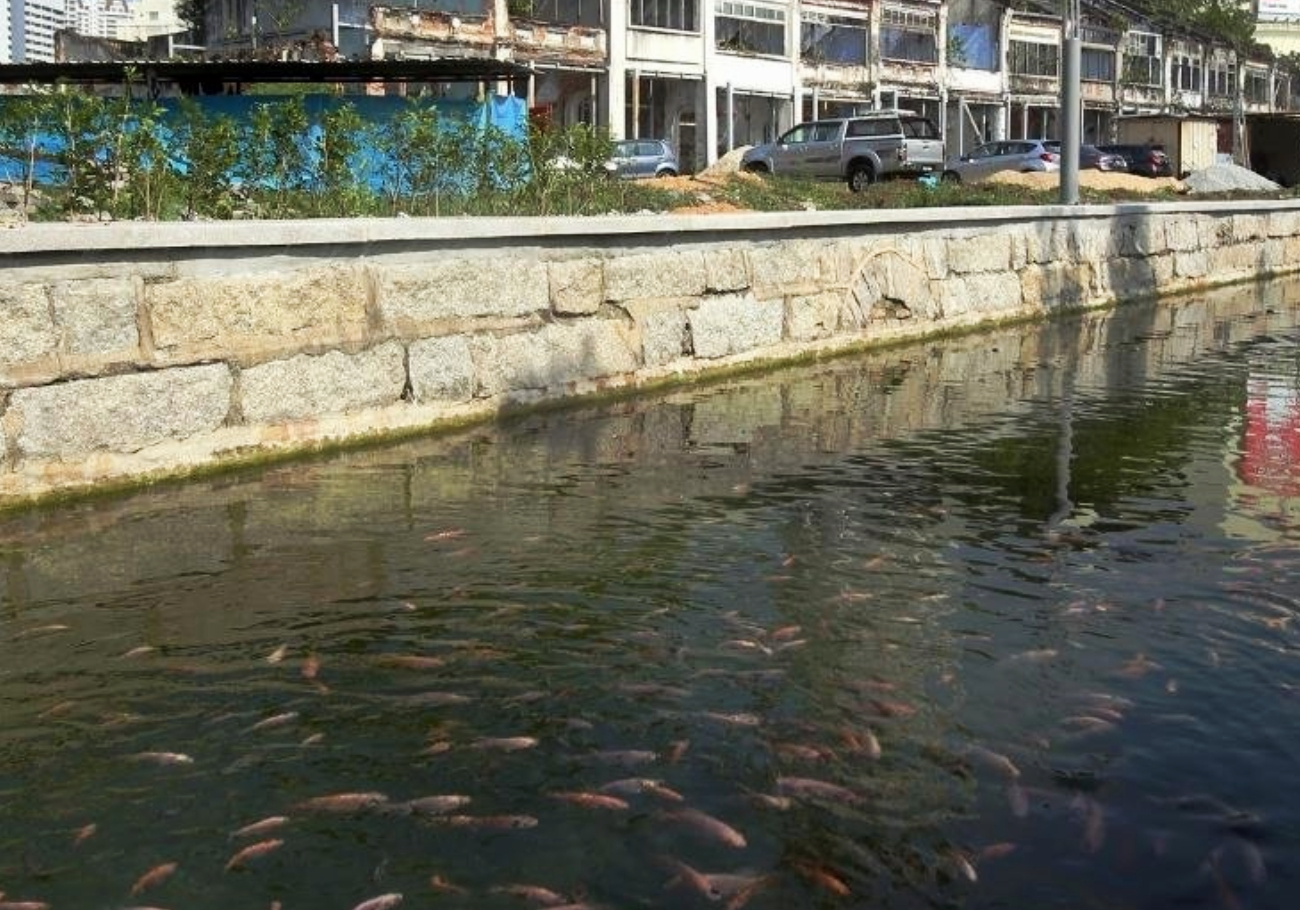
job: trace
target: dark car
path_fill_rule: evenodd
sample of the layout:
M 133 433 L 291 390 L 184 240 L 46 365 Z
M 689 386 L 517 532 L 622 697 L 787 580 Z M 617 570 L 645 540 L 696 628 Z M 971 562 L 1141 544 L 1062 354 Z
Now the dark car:
M 1162 146 L 1149 144 L 1110 144 L 1097 147 L 1103 151 L 1121 155 L 1127 163 L 1129 172 L 1149 177 L 1173 177 L 1173 165 Z
M 1109 172 L 1125 172 L 1128 168 L 1126 159 L 1120 154 L 1104 150 L 1096 146 L 1084 144 L 1080 146 L 1079 168 L 1084 170 L 1091 169 Z M 1043 144 L 1059 154 L 1062 146 L 1058 140 Z

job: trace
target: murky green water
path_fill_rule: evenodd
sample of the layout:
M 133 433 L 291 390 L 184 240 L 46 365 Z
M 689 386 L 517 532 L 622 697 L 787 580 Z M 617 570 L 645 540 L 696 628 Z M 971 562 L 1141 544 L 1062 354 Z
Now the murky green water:
M 467 434 L 11 518 L 0 525 L 0 892 L 60 908 L 350 908 L 371 897 L 401 893 L 403 907 L 512 908 L 566 901 L 601 907 L 1287 908 L 1300 888 L 1300 802 L 1293 793 L 1300 750 L 1296 619 L 1300 584 L 1300 285 L 1279 283 L 1186 302 L 911 348 L 591 410 L 549 414 Z

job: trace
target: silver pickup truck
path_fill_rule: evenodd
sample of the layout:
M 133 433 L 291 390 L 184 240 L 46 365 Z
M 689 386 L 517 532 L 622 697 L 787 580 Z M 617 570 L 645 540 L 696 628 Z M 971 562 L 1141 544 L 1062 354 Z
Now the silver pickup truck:
M 775 142 L 753 147 L 742 157 L 741 168 L 749 172 L 776 174 L 800 178 L 844 180 L 855 193 L 884 177 L 942 172 L 945 159 L 943 138 L 931 120 L 909 111 L 887 110 L 852 117 L 817 120 L 796 125 Z

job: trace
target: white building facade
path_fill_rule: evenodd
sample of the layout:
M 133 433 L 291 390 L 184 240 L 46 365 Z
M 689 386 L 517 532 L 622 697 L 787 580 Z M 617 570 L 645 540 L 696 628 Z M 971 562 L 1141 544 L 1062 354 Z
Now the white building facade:
M 54 62 L 54 33 L 68 26 L 67 6 L 65 0 L 10 0 L 9 11 L 11 58 L 13 62 Z

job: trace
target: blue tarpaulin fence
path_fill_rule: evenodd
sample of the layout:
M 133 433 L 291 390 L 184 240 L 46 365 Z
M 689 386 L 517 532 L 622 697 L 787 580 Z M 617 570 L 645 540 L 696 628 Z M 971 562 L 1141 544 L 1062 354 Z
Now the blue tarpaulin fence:
M 414 103 L 436 111 L 438 124 L 447 129 L 461 123 L 469 125 L 477 135 L 484 136 L 490 126 L 502 136 L 523 140 L 527 134 L 527 108 L 524 100 L 513 95 L 492 97 L 486 102 L 457 101 L 440 99 L 408 99 L 392 96 L 349 96 L 315 95 L 291 96 L 261 95 L 196 96 L 193 100 L 210 119 L 223 116 L 242 126 L 250 125 L 256 108 L 298 98 L 303 101 L 309 125 L 301 140 L 306 148 L 314 148 L 320 135 L 322 117 L 346 105 L 352 105 L 364 125 L 380 128 Z M 397 164 L 380 148 L 373 144 L 360 149 L 349 163 L 358 183 L 376 190 L 382 186 Z M 62 151 L 62 138 L 51 134 L 36 134 L 37 154 L 33 174 L 34 183 L 57 186 L 63 179 L 62 170 L 50 160 Z M 0 154 L 0 180 L 19 183 L 25 175 L 25 163 L 14 156 L 15 149 L 7 149 L 8 154 Z M 160 133 L 165 144 L 172 125 L 179 121 L 180 102 L 176 99 L 162 99 L 156 103 L 163 111 Z M 172 165 L 183 174 L 187 168 L 184 159 L 178 153 L 171 156 Z M 0 97 L 0 116 L 5 106 L 21 100 L 14 96 Z

